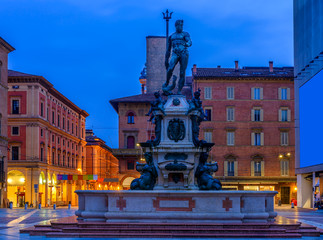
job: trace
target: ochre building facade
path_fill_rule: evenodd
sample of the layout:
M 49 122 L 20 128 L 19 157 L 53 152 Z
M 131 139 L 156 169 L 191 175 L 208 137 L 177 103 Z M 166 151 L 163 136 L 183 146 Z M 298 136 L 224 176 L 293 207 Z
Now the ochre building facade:
M 58 205 L 77 204 L 77 195 L 73 192 L 77 189 L 86 189 L 86 180 L 81 180 L 75 175 L 82 175 L 86 174 L 86 155 L 85 124 L 88 113 L 81 109 L 54 88 L 52 84 L 43 77 L 14 71 L 9 71 L 8 86 L 9 86 L 8 99 L 8 135 L 9 139 L 7 189 L 8 197 L 8 201 L 13 202 L 13 206 L 22 206 L 26 203 L 45 206 L 56 204 Z
M 8 141 L 8 134 L 7 130 L 8 118 L 7 106 L 8 84 L 8 54 L 15 50 L 10 44 L 0 37 L 0 207 L 7 207 L 7 192 L 6 179 L 8 156 L 7 157 Z
M 111 148 L 107 146 L 103 140 L 95 135 L 94 136 L 93 130 L 86 130 L 86 143 L 87 141 L 86 150 L 86 173 L 97 176 L 97 179 L 90 180 L 87 189 L 96 190 L 120 190 L 118 174 L 119 172 L 119 166 L 118 159 L 113 156 Z

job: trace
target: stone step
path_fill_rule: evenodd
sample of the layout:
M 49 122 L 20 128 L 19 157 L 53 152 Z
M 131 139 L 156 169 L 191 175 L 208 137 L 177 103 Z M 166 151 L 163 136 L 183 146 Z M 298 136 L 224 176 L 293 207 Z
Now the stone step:
M 136 234 L 139 233 L 161 233 L 159 232 L 168 233 L 201 233 L 199 232 L 206 233 L 244 233 L 257 233 L 270 234 L 274 233 L 279 234 L 283 234 L 287 231 L 283 229 L 273 229 L 275 228 L 268 229 L 257 229 L 251 228 L 249 229 L 245 228 L 241 229 L 213 228 L 207 227 L 209 228 L 183 228 L 181 227 L 169 229 L 154 227 L 153 228 L 149 227 L 135 228 L 128 227 L 124 228 L 68 228 L 62 229 L 63 232 L 69 233 L 78 232 L 82 233 L 101 232 L 130 233 Z
M 150 227 L 158 227 L 168 229 L 176 228 L 176 229 L 180 227 L 184 228 L 184 227 L 189 229 L 192 228 L 198 228 L 213 227 L 220 228 L 235 229 L 239 228 L 242 229 L 247 228 L 262 229 L 266 229 L 274 227 L 277 229 L 279 228 L 284 229 L 298 229 L 300 226 L 300 224 L 280 224 L 266 223 L 254 224 L 248 223 L 226 224 L 209 223 L 199 224 L 194 223 L 190 224 L 184 223 L 183 224 L 177 223 L 85 223 L 83 222 L 78 224 L 78 228 L 98 228 L 96 227 L 105 228 L 128 228 L 126 227 L 136 228 L 134 227 L 140 228 L 149 226 Z
M 45 237 L 60 238 L 100 238 L 108 237 L 110 238 L 114 237 L 115 238 L 124 238 L 122 237 L 131 238 L 172 238 L 176 237 L 197 238 L 301 238 L 302 236 L 301 234 L 293 233 L 276 234 L 272 233 L 273 234 L 269 234 L 257 233 L 259 234 L 251 233 L 237 233 L 239 234 L 231 233 L 218 233 L 214 234 L 204 233 L 200 233 L 196 234 L 192 233 L 157 233 L 159 234 L 153 233 L 135 233 L 137 234 L 129 233 L 60 233 L 47 233 Z
M 301 236 L 311 236 L 320 237 L 321 233 L 322 232 L 315 230 L 317 229 L 300 229 L 296 230 L 286 230 L 286 233 L 299 233 L 303 235 Z
M 42 236 L 47 234 L 48 233 L 59 233 L 63 231 L 61 229 L 45 228 L 42 227 L 42 228 L 37 229 L 36 227 L 34 230 L 29 232 L 30 235 L 33 236 Z M 20 233 L 22 233 L 21 231 Z

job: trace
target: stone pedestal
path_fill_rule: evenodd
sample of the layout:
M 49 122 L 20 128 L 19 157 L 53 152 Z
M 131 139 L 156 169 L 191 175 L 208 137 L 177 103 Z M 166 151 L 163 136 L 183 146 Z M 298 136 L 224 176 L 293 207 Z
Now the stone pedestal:
M 155 190 L 151 191 L 120 191 L 76 190 L 79 197 L 79 208 L 76 212 L 77 218 L 86 221 L 126 222 L 196 222 L 243 223 L 254 222 L 261 223 L 272 222 L 277 214 L 274 211 L 274 204 L 273 197 L 278 192 L 270 191 L 177 191 L 164 190 L 160 191 Z
M 197 189 L 197 184 L 194 177 L 194 173 L 199 161 L 199 153 L 207 150 L 205 149 L 194 147 L 192 136 L 192 122 L 190 118 L 190 114 L 196 114 L 195 111 L 186 116 L 186 114 L 189 108 L 189 104 L 184 95 L 170 95 L 167 101 L 164 105 L 164 113 L 159 111 L 154 114 L 161 116 L 161 133 L 160 144 L 153 148 L 147 147 L 143 147 L 145 152 L 152 152 L 153 154 L 154 163 L 158 170 L 158 179 L 154 189 L 159 190 L 166 189 L 181 190 L 192 190 Z

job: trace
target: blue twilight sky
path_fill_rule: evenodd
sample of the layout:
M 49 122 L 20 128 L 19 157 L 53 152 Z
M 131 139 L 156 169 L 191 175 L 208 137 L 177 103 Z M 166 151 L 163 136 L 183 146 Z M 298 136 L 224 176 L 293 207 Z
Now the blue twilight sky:
M 190 51 L 189 70 L 194 63 L 199 67 L 234 67 L 234 60 L 239 60 L 240 66 L 268 66 L 268 61 L 273 60 L 275 66 L 293 66 L 293 23 L 292 0 L 198 0 L 161 0 L 157 1 L 141 0 L 15 0 L 0 0 L 0 36 L 17 49 L 9 56 L 9 69 L 42 76 L 49 80 L 62 93 L 81 108 L 86 110 L 90 115 L 87 120 L 87 128 L 92 128 L 97 135 L 106 141 L 108 145 L 114 148 L 118 148 L 118 117 L 108 100 L 141 93 L 138 78 L 146 60 L 145 37 L 149 35 L 165 35 L 165 23 L 162 17 L 162 12 L 168 9 L 174 12 L 170 25 L 170 32 L 174 32 L 174 23 L 176 19 L 184 19 L 184 30 L 190 33 L 193 43 Z

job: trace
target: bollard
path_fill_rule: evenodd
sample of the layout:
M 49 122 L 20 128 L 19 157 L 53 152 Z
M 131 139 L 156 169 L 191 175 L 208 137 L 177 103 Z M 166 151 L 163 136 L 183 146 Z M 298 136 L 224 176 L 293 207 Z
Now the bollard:
M 12 209 L 13 209 L 13 202 L 10 202 L 9 204 L 9 208 Z
M 294 202 L 291 202 L 291 208 L 294 208 Z
M 53 207 L 54 210 L 56 210 L 56 204 L 54 204 Z
M 41 204 L 39 204 L 38 207 L 38 209 L 41 209 Z
M 28 207 L 28 204 L 26 202 L 25 205 L 25 211 Z

